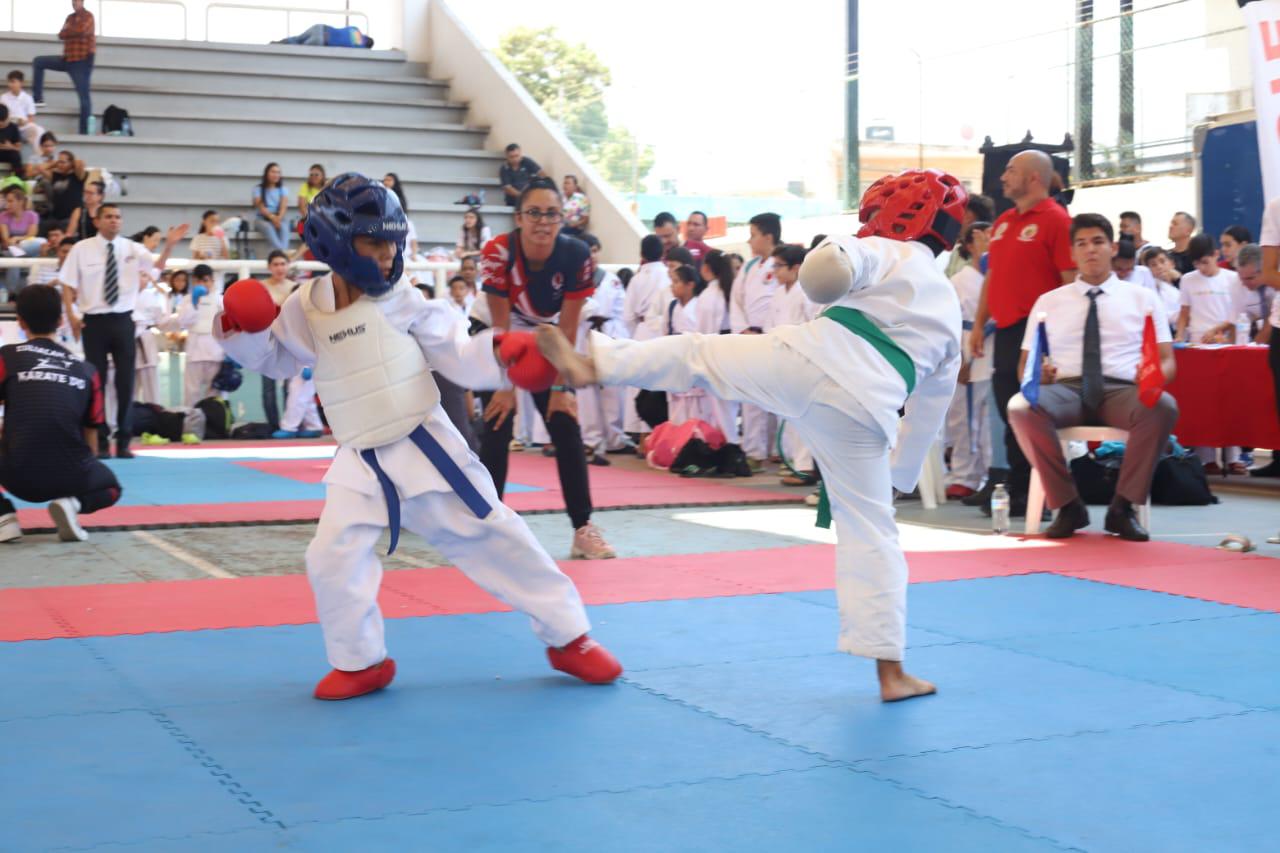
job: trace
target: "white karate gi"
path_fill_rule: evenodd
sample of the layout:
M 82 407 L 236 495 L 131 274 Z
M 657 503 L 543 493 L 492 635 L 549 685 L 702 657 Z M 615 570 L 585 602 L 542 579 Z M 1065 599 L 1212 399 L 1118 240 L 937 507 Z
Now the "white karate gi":
M 201 400 L 213 395 L 212 382 L 217 375 L 224 359 L 224 352 L 215 333 L 215 317 L 221 310 L 221 294 L 206 293 L 195 306 L 189 292 L 176 295 L 171 304 L 171 312 L 156 325 L 166 332 L 186 331 L 183 403 L 184 407 L 193 407 Z
M 710 335 L 723 334 L 730 330 L 728 301 L 718 281 L 712 280 L 697 298 L 697 333 Z M 728 443 L 740 445 L 742 438 L 739 427 L 739 417 L 741 404 L 736 401 L 724 400 L 705 390 L 699 402 L 701 419 L 720 429 Z
M 337 312 L 331 276 L 325 275 L 290 295 L 270 330 L 253 334 L 216 332 L 228 353 L 247 368 L 281 380 L 298 375 L 304 366 L 315 365 L 315 379 L 340 448 L 324 478 L 327 500 L 305 560 L 331 665 L 348 672 L 367 668 L 386 658 L 383 623 L 376 599 L 383 570 L 374 547 L 389 522 L 388 506 L 377 475 L 361 454 L 362 447 L 372 454 L 397 493 L 403 527 L 421 535 L 483 589 L 531 617 L 534 633 L 549 646 L 563 646 L 588 631 L 588 621 L 578 592 L 529 531 L 524 521 L 500 501 L 489 474 L 444 413 L 429 371 L 433 368 L 463 387 L 494 390 L 505 380 L 492 351 L 492 330 L 468 338 L 466 322 L 440 300 L 428 301 L 404 279 L 378 299 L 366 296 Z M 455 490 L 409 435 L 421 426 L 490 509 L 482 519 Z M 356 432 L 360 449 L 343 439 Z M 352 363 L 370 365 L 353 374 Z
M 296 432 L 300 430 L 322 430 L 323 426 L 315 399 L 316 392 L 314 380 L 310 377 L 305 378 L 300 374 L 288 379 L 286 407 L 280 423 L 280 429 L 289 432 Z
M 736 278 L 731 291 L 730 326 L 733 333 L 739 334 L 749 329 L 764 330 L 768 323 L 771 304 L 777 285 L 773 272 L 774 263 L 772 257 L 763 258 L 753 257 L 743 267 Z M 776 433 L 774 413 L 745 401 L 742 406 L 742 449 L 749 458 L 764 460 L 769 457 L 773 437 Z
M 625 289 L 623 323 L 631 340 L 649 340 L 662 334 L 660 325 L 655 326 L 652 319 L 655 304 L 666 304 L 662 297 L 664 289 L 669 301 L 669 272 L 665 263 L 661 260 L 642 263 Z M 648 433 L 651 429 L 639 416 L 634 405 L 640 388 L 627 388 L 626 393 L 624 428 L 628 433 Z
M 137 352 L 135 366 L 135 398 L 142 403 L 161 404 L 157 372 L 159 358 L 159 345 L 155 328 L 163 321 L 165 314 L 165 296 L 152 285 L 144 285 L 137 295 L 133 315 L 135 322 L 135 332 Z
M 668 422 L 674 425 L 678 425 L 692 419 L 701 419 L 703 412 L 702 402 L 707 393 L 704 388 L 694 388 L 687 391 L 676 391 L 668 393 Z M 693 334 L 697 333 L 697 298 L 692 298 L 682 305 L 672 296 L 667 302 L 667 307 L 663 314 L 664 334 L 670 335 Z
M 577 390 L 577 401 L 580 426 L 585 447 L 597 453 L 622 449 L 628 444 L 623 425 L 625 410 L 625 395 L 623 389 L 610 386 L 587 386 Z M 580 352 L 587 353 L 590 324 L 589 319 L 597 316 L 607 318 L 600 331 L 614 339 L 629 337 L 623 320 L 626 292 L 618 278 L 613 273 L 598 269 L 596 289 L 593 295 L 587 299 L 582 312 L 583 325 L 577 338 L 576 347 Z
M 797 282 L 789 288 L 779 285 L 775 291 L 771 302 L 765 330 L 770 331 L 781 326 L 807 323 L 817 317 L 821 307 L 808 298 Z M 800 438 L 798 429 L 780 427 L 782 434 L 782 454 L 796 472 L 805 473 L 812 471 L 814 466 L 813 455 Z M 777 440 L 771 437 L 770 450 L 777 450 Z
M 901 660 L 905 645 L 906 561 L 898 541 L 891 488 L 908 491 L 916 487 L 927 451 L 939 435 L 960 367 L 960 307 L 953 287 L 935 266 L 933 254 L 924 245 L 883 239 L 838 237 L 854 268 L 854 289 L 835 304 L 860 310 L 913 359 L 917 383 L 908 399 L 906 382 L 870 342 L 823 316 L 806 324 L 781 327 L 766 335 L 678 335 L 645 342 L 613 341 L 596 333 L 590 338 L 596 371 L 602 382 L 676 391 L 701 386 L 724 398 L 748 401 L 787 418 L 814 454 L 822 470 L 837 531 L 836 588 L 841 617 L 839 650 L 876 659 Z M 905 403 L 906 414 L 899 424 L 898 411 Z
M 969 385 L 958 385 L 947 415 L 947 437 L 952 450 L 950 468 L 946 480 L 947 485 L 960 485 L 976 490 L 981 488 L 991 465 L 991 431 L 988 424 L 994 338 L 994 334 L 985 337 L 983 358 L 969 360 Z M 980 296 L 983 279 L 982 273 L 969 263 L 950 278 L 959 298 L 964 325 L 972 324 Z M 962 351 L 968 360 L 970 336 L 979 330 L 965 329 L 962 336 Z

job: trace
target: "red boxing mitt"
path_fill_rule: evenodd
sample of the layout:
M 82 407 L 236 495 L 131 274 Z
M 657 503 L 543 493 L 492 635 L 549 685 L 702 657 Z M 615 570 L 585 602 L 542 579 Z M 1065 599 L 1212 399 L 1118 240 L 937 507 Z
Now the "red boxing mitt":
M 529 332 L 508 332 L 500 337 L 498 354 L 500 362 L 507 368 L 508 377 L 515 386 L 534 393 L 545 391 L 553 385 L 558 375 L 558 371 L 541 353 L 538 348 L 535 335 Z
M 274 301 L 270 293 L 260 281 L 251 278 L 238 281 L 230 286 L 224 293 L 223 302 L 222 328 L 224 333 L 238 330 L 252 333 L 264 331 L 271 326 L 280 310 Z

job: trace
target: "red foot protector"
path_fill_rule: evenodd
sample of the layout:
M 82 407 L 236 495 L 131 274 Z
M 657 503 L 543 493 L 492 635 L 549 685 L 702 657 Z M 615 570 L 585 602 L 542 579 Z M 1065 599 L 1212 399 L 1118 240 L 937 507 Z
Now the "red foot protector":
M 396 673 L 396 667 L 393 659 L 387 658 L 380 663 L 360 671 L 351 672 L 334 669 L 318 683 L 314 694 L 315 698 L 323 700 L 342 700 L 356 697 L 383 689 L 392 682 Z
M 616 680 L 623 672 L 622 666 L 612 654 L 600 644 L 584 634 L 563 648 L 547 648 L 547 656 L 553 668 L 571 675 L 589 684 L 608 684 Z

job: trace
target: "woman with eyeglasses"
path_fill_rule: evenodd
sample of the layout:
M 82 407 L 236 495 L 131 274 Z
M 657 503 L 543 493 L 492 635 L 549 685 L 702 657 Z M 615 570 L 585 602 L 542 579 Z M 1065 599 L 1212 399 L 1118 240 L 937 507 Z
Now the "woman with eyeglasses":
M 564 216 L 563 198 L 553 181 L 542 178 L 531 181 L 519 195 L 515 214 L 516 230 L 493 238 L 483 248 L 480 274 L 495 330 L 532 330 L 544 325 L 557 325 L 571 344 L 577 338 L 584 300 L 594 292 L 594 264 L 586 243 L 560 232 Z M 617 556 L 590 519 L 592 510 L 586 457 L 572 388 L 559 383 L 532 395 L 555 447 L 559 479 L 574 533 L 570 556 L 574 559 L 606 559 Z M 485 402 L 480 458 L 493 477 L 500 496 L 505 488 L 515 405 L 513 388 L 495 391 Z

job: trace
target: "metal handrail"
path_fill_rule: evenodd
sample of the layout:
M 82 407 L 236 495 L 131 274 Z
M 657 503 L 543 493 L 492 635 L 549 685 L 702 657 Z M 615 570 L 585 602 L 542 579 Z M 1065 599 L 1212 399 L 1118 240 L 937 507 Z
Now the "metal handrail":
M 205 28 L 205 41 L 209 40 L 209 30 L 210 12 L 215 9 L 236 9 L 254 11 L 282 11 L 286 13 L 286 29 L 292 35 L 291 20 L 291 13 L 298 12 L 313 14 L 341 15 L 348 20 L 352 17 L 361 17 L 364 21 L 364 30 L 367 34 L 369 27 L 369 16 L 364 12 L 350 8 L 340 9 L 331 9 L 307 7 L 293 7 L 258 4 L 249 4 L 218 2 L 213 2 L 206 5 Z

